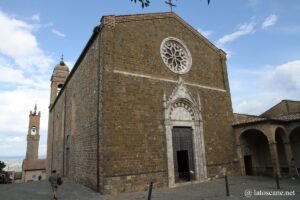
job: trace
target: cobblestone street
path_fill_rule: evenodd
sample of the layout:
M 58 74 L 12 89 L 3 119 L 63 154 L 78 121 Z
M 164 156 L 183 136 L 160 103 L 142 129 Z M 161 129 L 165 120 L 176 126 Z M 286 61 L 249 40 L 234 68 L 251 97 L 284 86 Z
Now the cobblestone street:
M 289 200 L 296 199 L 300 200 L 300 180 L 282 179 L 280 181 L 281 190 L 276 190 L 276 183 L 273 178 L 261 177 L 229 177 L 230 197 L 226 197 L 226 193 L 224 179 L 220 179 L 202 183 L 170 189 L 166 188 L 160 189 L 153 188 L 152 200 L 217 200 L 229 199 L 231 200 L 242 199 L 249 199 L 253 200 L 260 199 L 285 199 Z M 59 199 L 66 200 L 143 200 L 147 200 L 148 192 L 127 193 L 115 195 L 109 195 L 103 196 L 81 185 L 72 182 L 66 179 L 65 182 L 59 189 Z M 0 200 L 50 200 L 52 199 L 50 186 L 46 180 L 41 182 L 33 182 L 29 183 L 0 185 Z M 261 190 L 262 192 L 277 191 L 287 191 L 293 195 L 287 196 L 263 196 L 255 195 L 254 193 L 258 194 Z M 245 198 L 245 192 L 246 190 L 246 197 Z

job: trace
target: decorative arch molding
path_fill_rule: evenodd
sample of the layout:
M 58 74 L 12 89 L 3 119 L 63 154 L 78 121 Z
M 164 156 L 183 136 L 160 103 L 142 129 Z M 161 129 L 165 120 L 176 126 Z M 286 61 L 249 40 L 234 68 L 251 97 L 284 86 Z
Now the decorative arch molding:
M 189 127 L 192 129 L 193 151 L 193 157 L 195 169 L 194 173 L 194 182 L 199 182 L 207 179 L 207 173 L 205 153 L 205 149 L 203 133 L 203 125 L 201 113 L 201 103 L 199 94 L 196 101 L 185 86 L 181 79 L 178 84 L 174 89 L 171 95 L 167 98 L 165 93 L 163 97 L 164 115 L 165 130 L 167 159 L 168 173 L 168 181 L 169 187 L 176 187 L 178 184 L 175 183 L 174 163 L 173 152 L 173 146 L 172 131 L 174 127 Z

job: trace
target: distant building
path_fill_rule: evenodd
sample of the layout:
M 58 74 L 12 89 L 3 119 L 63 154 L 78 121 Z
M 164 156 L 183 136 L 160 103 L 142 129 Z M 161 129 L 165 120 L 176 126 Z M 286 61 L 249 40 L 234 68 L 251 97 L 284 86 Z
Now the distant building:
M 240 114 L 234 114 L 235 120 L 233 127 L 237 142 L 237 149 L 240 165 L 240 170 L 242 175 L 267 175 L 272 176 L 275 174 L 282 176 L 293 175 L 295 169 L 291 169 L 291 160 L 293 157 L 300 171 L 300 101 L 283 100 L 259 116 Z
M 39 176 L 41 176 L 41 180 L 45 180 L 46 178 L 46 168 L 45 170 L 46 163 L 46 159 L 38 159 L 36 160 L 24 160 L 23 163 L 23 178 L 24 182 L 34 181 L 38 181 L 39 180 Z
M 23 161 L 22 168 L 22 178 L 23 182 L 36 181 L 38 181 L 40 176 L 42 180 L 46 179 L 46 159 L 38 159 L 38 152 L 40 136 L 39 134 L 40 128 L 40 120 L 41 114 L 39 111 L 37 114 L 37 108 L 35 104 L 34 111 L 30 111 L 29 118 L 29 126 L 27 138 L 27 146 L 26 157 Z

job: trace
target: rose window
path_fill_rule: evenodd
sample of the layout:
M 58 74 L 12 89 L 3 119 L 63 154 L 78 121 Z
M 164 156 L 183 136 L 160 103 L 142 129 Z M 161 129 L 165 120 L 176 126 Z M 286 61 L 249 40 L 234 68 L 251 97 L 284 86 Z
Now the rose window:
M 164 62 L 170 70 L 176 73 L 182 74 L 188 72 L 191 66 L 192 62 L 191 58 L 190 53 L 185 45 L 179 40 L 175 38 L 167 38 L 162 42 L 161 49 L 161 55 Z

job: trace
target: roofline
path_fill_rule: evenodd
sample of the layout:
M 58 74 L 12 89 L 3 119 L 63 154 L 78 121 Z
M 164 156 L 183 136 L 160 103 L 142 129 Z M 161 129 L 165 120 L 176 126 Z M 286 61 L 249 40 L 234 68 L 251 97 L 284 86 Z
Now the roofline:
M 49 106 L 49 111 L 51 112 L 59 98 L 65 89 L 65 88 L 73 75 L 79 66 L 79 65 L 88 51 L 89 48 L 96 37 L 101 30 L 103 26 L 101 24 L 95 27 L 94 26 L 93 32 L 90 38 L 87 43 L 73 67 L 65 82 L 58 95 L 55 99 L 52 105 Z
M 278 105 L 285 102 L 287 103 L 288 102 L 296 102 L 300 103 L 300 101 L 294 100 L 293 100 L 286 99 L 282 100 L 267 110 L 258 116 L 261 116 L 268 112 Z
M 300 119 L 297 119 L 285 120 L 265 118 L 266 119 L 264 119 L 257 121 L 253 121 L 238 123 L 233 123 L 232 126 L 233 127 L 245 126 L 246 125 L 255 124 L 267 122 L 274 123 L 279 123 L 284 124 L 297 121 L 300 121 Z
M 233 114 L 241 115 L 253 117 L 258 117 L 259 119 L 259 116 L 257 115 L 248 114 L 238 113 L 233 112 Z
M 203 40 L 205 44 L 213 50 L 220 55 L 225 56 L 226 58 L 226 53 L 221 49 L 220 49 L 217 47 L 212 43 L 198 31 L 184 20 L 180 16 L 173 12 L 159 12 L 155 13 L 145 13 L 139 14 L 119 15 L 106 15 L 102 16 L 101 21 L 102 23 L 106 17 L 115 17 L 116 19 L 116 23 L 128 22 L 133 21 L 146 20 L 150 20 L 159 18 L 163 19 L 164 18 L 174 18 L 176 19 L 184 26 L 194 34 L 202 40 Z M 123 19 L 123 20 L 121 19 L 122 17 Z
M 286 121 L 274 119 L 263 119 L 258 121 L 254 121 L 239 123 L 234 123 L 233 122 L 232 127 L 237 127 L 251 124 L 255 124 L 267 122 L 275 123 L 273 122 L 285 123 Z

